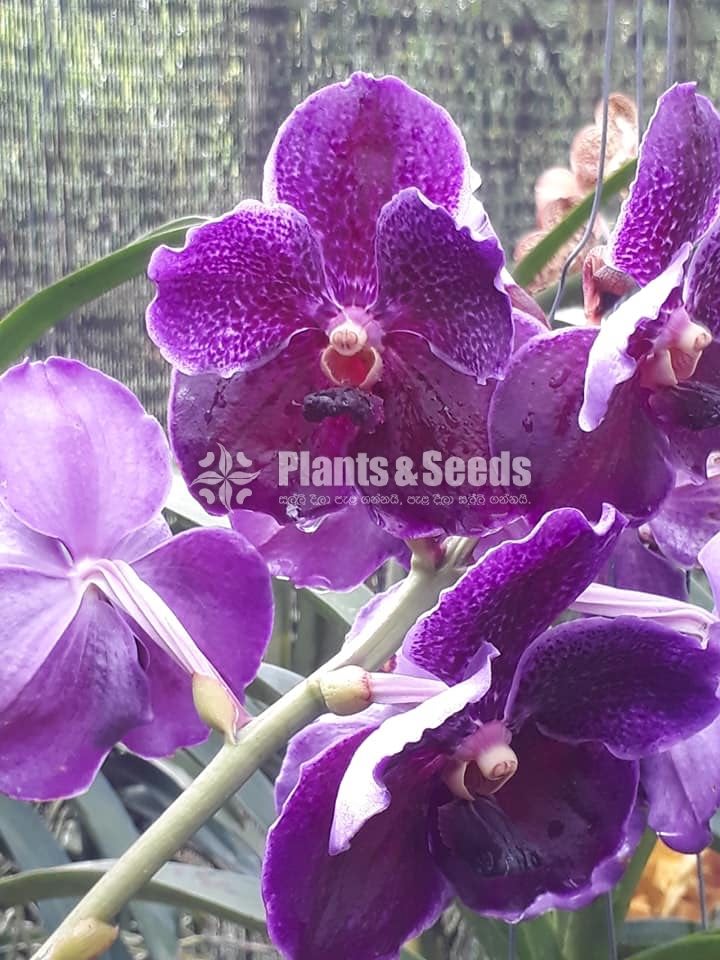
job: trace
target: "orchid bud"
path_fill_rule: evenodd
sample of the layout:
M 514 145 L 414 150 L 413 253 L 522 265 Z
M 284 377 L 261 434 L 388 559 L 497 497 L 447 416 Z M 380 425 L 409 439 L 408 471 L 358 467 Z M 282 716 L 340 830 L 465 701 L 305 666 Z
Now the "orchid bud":
M 110 948 L 117 938 L 119 933 L 119 926 L 113 926 L 93 918 L 89 918 L 77 923 L 68 934 L 60 938 L 52 949 L 49 960 L 94 960 Z
M 367 708 L 371 702 L 370 678 L 368 672 L 356 666 L 346 666 L 337 670 L 331 671 L 320 679 L 319 684 L 322 697 L 329 711 L 337 715 L 343 716 L 355 714 Z
M 193 700 L 197 712 L 202 720 L 211 728 L 223 734 L 229 742 L 234 742 L 237 729 L 239 725 L 241 707 L 224 684 L 219 679 L 195 673 L 192 679 Z

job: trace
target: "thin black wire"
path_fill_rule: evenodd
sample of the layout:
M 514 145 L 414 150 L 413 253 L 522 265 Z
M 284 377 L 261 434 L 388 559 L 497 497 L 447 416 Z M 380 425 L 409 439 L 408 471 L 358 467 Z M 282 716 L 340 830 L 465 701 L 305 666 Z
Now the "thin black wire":
M 612 892 L 607 892 L 605 899 L 608 946 L 608 954 L 609 960 L 618 960 L 618 948 L 615 925 Z
M 636 39 L 635 60 L 636 82 L 636 101 L 638 121 L 638 140 L 640 141 L 642 134 L 643 127 L 644 85 L 644 13 L 643 0 L 637 0 L 636 9 Z
M 603 108 L 598 175 L 591 212 L 581 239 L 565 260 L 560 276 L 556 293 L 548 318 L 551 326 L 561 301 L 564 293 L 568 272 L 573 263 L 584 247 L 592 233 L 600 206 L 604 174 L 608 127 L 608 114 L 613 46 L 614 42 L 615 0 L 608 0 L 606 26 L 602 90 Z
M 696 854 L 696 863 L 701 922 L 702 930 L 708 930 L 708 915 L 705 882 L 701 853 Z
M 516 926 L 513 924 L 508 924 L 508 960 L 516 960 Z
M 675 23 L 676 19 L 675 4 L 675 0 L 668 0 L 667 13 L 667 38 L 666 61 L 666 86 L 669 87 L 674 83 L 675 76 L 676 56 L 676 36 Z

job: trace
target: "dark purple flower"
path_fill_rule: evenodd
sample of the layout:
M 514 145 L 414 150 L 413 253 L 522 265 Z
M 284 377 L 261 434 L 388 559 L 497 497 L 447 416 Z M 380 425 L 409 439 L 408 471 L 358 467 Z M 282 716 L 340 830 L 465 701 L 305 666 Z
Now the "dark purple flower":
M 606 500 L 634 519 L 648 519 L 672 489 L 678 468 L 696 481 L 706 478 L 707 455 L 720 447 L 720 344 L 713 340 L 720 332 L 720 140 L 720 117 L 707 99 L 695 92 L 695 84 L 680 84 L 664 93 L 646 132 L 640 152 L 637 175 L 612 236 L 606 266 L 625 273 L 640 289 L 603 320 L 600 330 L 569 330 L 527 344 L 516 355 L 494 396 L 491 413 L 491 446 L 530 458 L 534 480 L 528 492 L 536 513 L 557 505 L 574 504 L 595 517 Z
M 204 739 L 208 733 L 193 707 L 192 676 L 211 677 L 237 702 L 257 670 L 272 627 L 272 601 L 268 571 L 252 545 L 233 531 L 195 530 L 172 538 L 161 512 L 170 484 L 170 455 L 163 432 L 128 389 L 103 374 L 72 360 L 53 359 L 12 368 L 0 378 L 0 434 L 13 440 L 0 448 L 0 623 L 4 658 L 0 696 L 0 791 L 26 799 L 50 799 L 86 790 L 110 748 L 119 740 L 142 755 L 159 756 Z
M 158 292 L 148 311 L 148 333 L 175 368 L 170 411 L 170 438 L 187 482 L 192 484 L 206 455 L 218 445 L 251 461 L 257 475 L 247 507 L 265 512 L 281 523 L 340 509 L 335 500 L 354 492 L 377 493 L 372 477 L 330 486 L 301 482 L 297 471 L 279 486 L 278 451 L 308 452 L 313 456 L 411 457 L 418 465 L 426 449 L 463 457 L 487 453 L 485 418 L 492 378 L 501 377 L 512 345 L 511 305 L 502 283 L 503 254 L 482 210 L 471 196 L 469 163 L 461 134 L 444 110 L 396 78 L 355 74 L 346 82 L 327 87 L 303 102 L 280 128 L 266 164 L 262 203 L 248 200 L 227 215 L 191 231 L 183 250 L 157 249 L 148 270 Z M 392 475 L 380 490 L 389 501 L 372 508 L 392 532 L 408 536 L 479 525 L 478 510 L 454 505 L 410 503 Z M 431 494 L 461 493 L 447 485 L 429 490 Z M 209 509 L 222 513 L 227 507 L 218 502 Z M 285 502 L 298 492 L 306 501 Z
M 720 651 L 676 630 L 634 617 L 580 619 L 548 629 L 555 619 L 588 585 L 611 551 L 624 522 L 610 509 L 594 527 L 578 511 L 567 509 L 548 514 L 525 540 L 506 543 L 487 553 L 407 636 L 394 673 L 369 675 L 373 708 L 349 720 L 325 719 L 308 727 L 292 741 L 277 787 L 281 816 L 269 835 L 263 883 L 271 937 L 290 960 L 395 959 L 403 942 L 431 924 L 455 894 L 480 913 L 516 920 L 556 907 L 577 908 L 616 883 L 643 826 L 637 802 L 639 759 L 663 750 L 704 727 L 719 714 Z M 288 887 L 289 876 L 305 880 Z
M 641 761 L 641 788 L 649 806 L 649 824 L 669 847 L 687 853 L 698 852 L 711 842 L 709 821 L 720 805 L 720 721 L 716 719 L 694 735 Z M 592 583 L 572 605 L 576 611 L 610 617 L 632 614 L 696 637 L 703 645 L 716 645 L 720 630 L 717 615 L 694 605 L 677 596 L 677 582 L 654 563 L 653 594 L 636 591 L 637 567 L 622 563 L 614 569 L 614 588 Z M 699 551 L 699 561 L 705 570 L 712 588 L 716 604 L 720 593 L 720 534 L 716 536 Z M 667 563 L 655 555 L 655 561 Z

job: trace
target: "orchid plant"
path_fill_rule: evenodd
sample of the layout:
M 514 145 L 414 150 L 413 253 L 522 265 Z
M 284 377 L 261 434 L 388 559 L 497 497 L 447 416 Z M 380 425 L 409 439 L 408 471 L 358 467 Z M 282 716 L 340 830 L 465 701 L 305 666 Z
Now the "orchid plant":
M 75 360 L 57 358 L 14 366 L 0 377 L 0 678 L 0 792 L 27 801 L 79 797 L 89 788 L 113 748 L 152 759 L 199 745 L 216 729 L 225 743 L 186 789 L 104 874 L 39 950 L 37 958 L 98 957 L 117 937 L 113 918 L 227 800 L 279 753 L 274 812 L 259 877 L 269 938 L 286 960 L 391 960 L 426 948 L 422 936 L 456 902 L 472 916 L 517 924 L 545 916 L 555 956 L 572 958 L 572 920 L 642 867 L 650 837 L 689 854 L 711 843 L 711 820 L 720 804 L 720 568 L 718 318 L 720 279 L 720 115 L 692 83 L 672 86 L 660 99 L 640 146 L 636 176 L 604 248 L 591 250 L 584 266 L 587 325 L 552 330 L 538 304 L 514 280 L 477 188 L 462 134 L 445 110 L 397 78 L 357 74 L 310 95 L 281 126 L 266 162 L 263 195 L 156 245 L 147 269 L 155 291 L 147 312 L 147 334 L 173 368 L 167 435 L 125 386 Z M 276 597 L 287 581 L 345 612 L 347 636 L 329 661 L 276 697 L 261 665 L 272 636 L 273 577 Z M 166 507 L 198 524 L 174 535 L 162 511 Z M 362 584 L 390 566 L 393 581 L 373 595 Z M 0 899 L 11 896 L 23 874 L 0 882 Z M 695 602 L 705 581 L 715 601 Z

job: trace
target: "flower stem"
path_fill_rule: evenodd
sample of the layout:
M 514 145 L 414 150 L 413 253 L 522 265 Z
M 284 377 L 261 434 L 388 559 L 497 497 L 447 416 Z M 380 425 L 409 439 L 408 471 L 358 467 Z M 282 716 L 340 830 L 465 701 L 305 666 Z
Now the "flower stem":
M 410 573 L 347 649 L 342 650 L 318 670 L 245 726 L 234 744 L 226 744 L 202 772 L 177 799 L 118 860 L 77 905 L 34 956 L 33 960 L 51 960 L 55 946 L 67 938 L 81 921 L 90 919 L 109 922 L 135 894 L 249 778 L 273 752 L 280 748 L 300 729 L 327 710 L 320 691 L 319 677 L 332 670 L 351 664 L 375 671 L 394 654 L 408 631 L 420 615 L 434 606 L 442 590 L 454 582 L 460 571 L 455 563 L 446 563 L 437 571 L 430 571 L 425 563 L 413 563 Z

